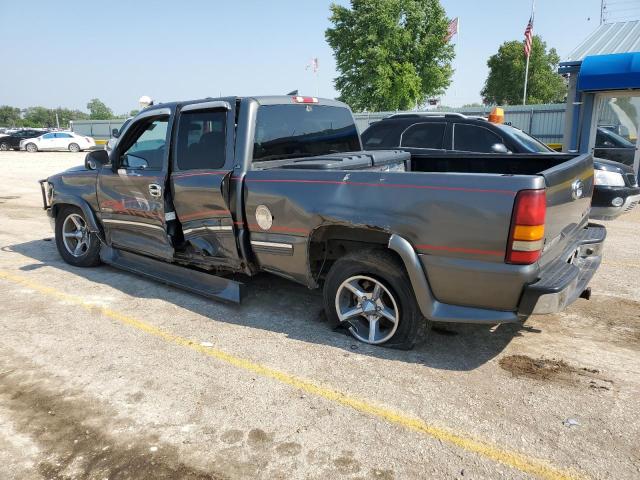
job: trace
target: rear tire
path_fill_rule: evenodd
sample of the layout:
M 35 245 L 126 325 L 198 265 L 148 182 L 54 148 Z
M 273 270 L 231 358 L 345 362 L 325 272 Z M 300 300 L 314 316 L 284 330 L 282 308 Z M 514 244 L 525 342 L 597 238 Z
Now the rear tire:
M 68 147 L 69 151 L 75 153 L 80 152 L 81 150 L 78 144 L 74 143 L 70 143 Z
M 344 325 L 353 337 L 362 342 L 366 343 L 407 350 L 412 348 L 416 341 L 419 327 L 427 322 L 422 315 L 416 301 L 412 286 L 401 262 L 389 252 L 381 250 L 369 250 L 347 254 L 335 262 L 327 275 L 323 291 L 326 315 L 330 322 L 336 326 Z
M 57 249 L 65 262 L 71 265 L 81 267 L 90 267 L 100 265 L 100 242 L 97 236 L 88 230 L 88 224 L 82 210 L 73 206 L 68 206 L 61 209 L 56 217 L 55 230 L 55 237 Z
M 5 142 L 1 143 L 0 144 L 0 151 L 9 151 L 11 148 L 9 144 Z
M 28 143 L 25 147 L 26 151 L 32 153 L 34 153 L 38 151 L 38 147 L 33 143 Z

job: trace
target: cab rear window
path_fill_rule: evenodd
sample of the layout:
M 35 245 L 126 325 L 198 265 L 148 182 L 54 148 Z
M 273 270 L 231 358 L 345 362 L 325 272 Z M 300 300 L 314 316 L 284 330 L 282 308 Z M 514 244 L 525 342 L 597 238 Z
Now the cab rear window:
M 343 107 L 316 105 L 297 105 L 263 105 L 258 108 L 253 154 L 253 161 L 257 162 L 290 158 L 305 157 L 360 150 L 360 142 L 357 130 L 350 111 Z

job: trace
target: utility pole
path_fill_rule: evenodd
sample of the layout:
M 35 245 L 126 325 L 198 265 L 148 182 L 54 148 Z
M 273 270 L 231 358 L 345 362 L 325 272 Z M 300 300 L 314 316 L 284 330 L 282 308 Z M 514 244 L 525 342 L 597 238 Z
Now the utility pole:
M 604 12 L 606 8 L 605 1 L 606 0 L 601 0 L 601 4 L 600 19 L 600 24 L 601 26 L 604 22 Z

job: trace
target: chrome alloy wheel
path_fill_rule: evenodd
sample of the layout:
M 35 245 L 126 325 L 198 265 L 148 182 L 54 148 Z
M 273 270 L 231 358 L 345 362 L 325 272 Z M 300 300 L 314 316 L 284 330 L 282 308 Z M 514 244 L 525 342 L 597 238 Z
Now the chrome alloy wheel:
M 85 254 L 86 254 L 90 247 L 91 241 L 90 233 L 88 229 L 85 221 L 81 215 L 72 212 L 64 221 L 62 231 L 64 245 L 68 252 L 75 257 L 80 257 Z
M 373 278 L 361 275 L 357 275 L 349 278 L 342 283 L 338 289 L 336 295 L 335 305 L 339 320 L 350 324 L 349 331 L 354 337 L 363 342 L 371 344 L 380 344 L 389 340 L 396 332 L 399 321 L 399 309 L 395 299 L 389 290 L 379 281 Z

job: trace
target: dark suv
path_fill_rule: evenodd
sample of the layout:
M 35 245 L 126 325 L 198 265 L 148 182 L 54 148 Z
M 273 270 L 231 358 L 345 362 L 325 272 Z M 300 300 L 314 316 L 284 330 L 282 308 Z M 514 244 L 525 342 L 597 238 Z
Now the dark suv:
M 435 157 L 453 153 L 461 156 L 460 161 L 464 161 L 464 153 L 543 154 L 558 154 L 545 144 L 526 133 L 510 125 L 492 123 L 481 117 L 472 117 L 457 113 L 418 113 L 393 115 L 371 125 L 361 134 L 364 148 L 368 150 L 397 148 L 410 149 L 420 149 L 421 153 L 431 152 Z M 616 162 L 594 157 L 595 181 L 596 185 L 593 194 L 591 219 L 611 220 L 633 209 L 640 201 L 640 189 L 632 167 Z

